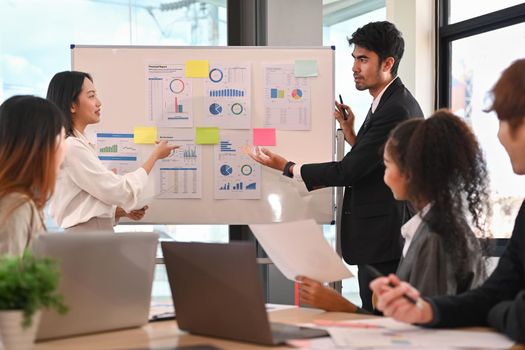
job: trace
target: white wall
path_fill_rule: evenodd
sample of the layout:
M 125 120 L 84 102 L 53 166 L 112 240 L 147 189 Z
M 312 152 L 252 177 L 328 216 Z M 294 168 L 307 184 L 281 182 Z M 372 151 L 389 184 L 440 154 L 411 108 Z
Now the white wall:
M 386 0 L 387 12 L 387 19 L 396 25 L 403 34 L 405 41 L 405 51 L 404 56 L 400 64 L 399 75 L 407 87 L 414 95 L 419 102 L 425 116 L 429 116 L 434 111 L 435 101 L 435 73 L 436 69 L 435 54 L 435 9 L 434 0 Z

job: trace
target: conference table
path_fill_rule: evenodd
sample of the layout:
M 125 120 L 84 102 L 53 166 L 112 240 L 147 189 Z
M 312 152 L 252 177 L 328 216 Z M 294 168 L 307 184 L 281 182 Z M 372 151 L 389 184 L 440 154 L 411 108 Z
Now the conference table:
M 203 345 L 214 346 L 220 349 L 254 350 L 261 349 L 288 349 L 293 348 L 285 345 L 274 347 L 263 346 L 259 345 L 201 336 L 192 335 L 178 329 L 175 320 L 166 320 L 168 321 L 150 322 L 142 327 L 60 339 L 36 343 L 34 350 L 91 350 L 95 349 L 104 350 L 144 350 L 148 349 L 163 350 L 174 350 L 178 347 L 182 348 L 197 345 Z M 280 309 L 268 312 L 270 321 L 294 324 L 307 323 L 317 320 L 324 320 L 337 321 L 353 319 L 366 319 L 372 316 L 345 313 L 327 312 L 318 309 L 298 308 L 293 307 Z M 512 350 L 525 350 L 525 345 L 515 345 Z M 472 331 L 489 331 L 491 330 L 480 328 Z

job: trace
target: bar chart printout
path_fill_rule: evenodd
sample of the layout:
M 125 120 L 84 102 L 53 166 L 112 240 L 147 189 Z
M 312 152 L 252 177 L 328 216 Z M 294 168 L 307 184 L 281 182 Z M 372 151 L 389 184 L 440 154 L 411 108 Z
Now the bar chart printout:
M 121 175 L 134 171 L 138 168 L 138 149 L 133 140 L 134 135 L 131 133 L 108 133 L 100 132 L 96 134 L 96 143 L 97 155 L 104 165 L 115 173 Z
M 217 64 L 211 63 L 208 77 L 205 81 L 205 115 L 204 120 L 207 125 L 216 126 L 225 129 L 249 129 L 251 125 L 250 111 L 251 109 L 250 89 L 251 85 L 251 72 L 249 63 L 231 64 Z
M 311 104 L 309 79 L 316 79 L 295 77 L 294 72 L 294 65 L 265 65 L 265 105 L 264 126 L 270 128 L 275 128 L 279 130 L 311 130 Z
M 240 150 L 243 146 L 252 144 L 252 134 L 248 131 L 227 131 L 221 130 L 219 144 L 215 146 L 214 155 L 215 161 L 214 165 L 215 173 L 215 199 L 259 199 L 261 196 L 261 166 Z
M 192 83 L 191 78 L 185 78 L 185 68 L 184 64 L 172 64 L 150 63 L 146 65 L 146 119 L 157 126 L 172 127 L 193 127 L 192 104 Z

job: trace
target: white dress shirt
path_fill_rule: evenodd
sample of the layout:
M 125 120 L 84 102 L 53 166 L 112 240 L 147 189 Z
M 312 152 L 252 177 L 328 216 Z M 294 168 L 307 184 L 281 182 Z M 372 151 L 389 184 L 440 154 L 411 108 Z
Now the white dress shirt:
M 375 113 L 376 110 L 383 95 L 386 90 L 398 77 L 397 76 L 389 82 L 382 90 L 374 99 L 371 106 L 371 112 L 374 113 Z
M 402 253 L 403 257 L 405 257 L 411 243 L 422 221 L 422 219 L 427 213 L 431 207 L 431 203 L 429 203 L 419 212 L 415 215 L 409 220 L 401 227 L 401 234 L 405 241 Z
M 107 169 L 99 159 L 96 153 L 95 146 L 87 139 L 85 135 L 75 130 L 75 137 L 71 136 L 66 139 L 67 149 L 65 158 L 58 175 L 54 193 L 50 201 L 49 213 L 61 228 L 67 228 L 85 222 L 94 217 L 109 218 L 114 222 L 115 210 L 117 205 L 127 212 L 134 209 L 148 181 L 148 175 L 142 167 L 130 173 L 123 175 L 118 175 Z

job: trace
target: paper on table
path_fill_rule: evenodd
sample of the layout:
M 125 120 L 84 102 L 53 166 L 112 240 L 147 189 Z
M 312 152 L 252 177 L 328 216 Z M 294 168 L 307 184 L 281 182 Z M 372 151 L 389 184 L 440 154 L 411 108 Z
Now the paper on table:
M 250 225 L 251 230 L 270 258 L 280 271 L 290 280 L 295 280 L 296 276 L 300 275 L 312 278 L 321 282 L 330 282 L 352 277 L 351 272 L 346 268 L 341 259 L 330 246 L 323 236 L 321 228 L 313 219 L 292 222 L 275 224 L 266 224 Z
M 423 328 L 410 325 L 398 322 L 390 318 L 377 318 L 375 319 L 354 321 L 357 323 L 361 323 L 365 322 L 376 327 L 362 328 L 356 328 L 344 326 L 340 327 L 329 327 L 327 328 L 335 344 L 340 347 L 382 347 L 401 346 L 404 348 L 417 348 L 437 346 L 443 347 L 472 348 L 495 349 L 510 348 L 514 343 L 503 335 L 493 332 L 478 332 L 459 330 L 447 330 Z M 346 324 L 351 323 L 351 321 L 344 323 Z
M 288 340 L 286 343 L 291 346 L 302 349 L 319 350 L 335 350 L 342 349 L 335 345 L 331 338 L 327 337 L 321 337 L 323 338 L 307 339 L 296 339 Z

